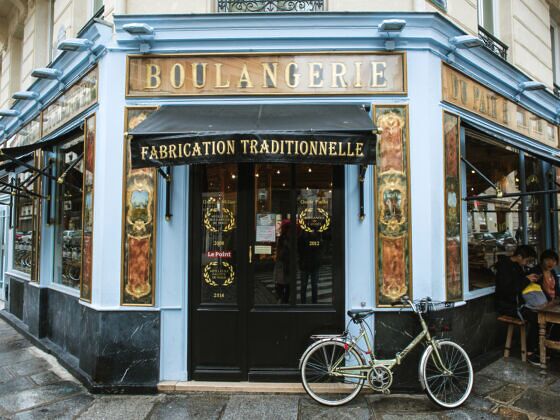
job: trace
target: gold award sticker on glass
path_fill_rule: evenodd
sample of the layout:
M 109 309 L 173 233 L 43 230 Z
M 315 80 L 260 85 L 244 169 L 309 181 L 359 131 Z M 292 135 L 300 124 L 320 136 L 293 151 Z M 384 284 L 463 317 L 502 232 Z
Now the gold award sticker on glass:
M 212 261 L 205 265 L 203 272 L 203 276 L 204 280 L 209 286 L 216 287 L 220 286 L 223 287 L 227 287 L 234 283 L 235 276 L 235 272 L 233 267 L 230 263 L 223 261 Z
M 298 217 L 301 229 L 305 231 L 310 233 L 315 232 L 323 232 L 327 231 L 330 226 L 331 221 L 329 213 L 325 210 L 321 208 L 317 208 L 314 213 L 313 208 L 307 207 L 302 210 L 299 214 Z
M 211 232 L 229 232 L 235 228 L 235 216 L 231 210 L 223 206 L 223 200 L 216 200 L 215 198 L 211 198 L 207 201 L 209 206 L 205 212 L 203 222 L 206 229 Z

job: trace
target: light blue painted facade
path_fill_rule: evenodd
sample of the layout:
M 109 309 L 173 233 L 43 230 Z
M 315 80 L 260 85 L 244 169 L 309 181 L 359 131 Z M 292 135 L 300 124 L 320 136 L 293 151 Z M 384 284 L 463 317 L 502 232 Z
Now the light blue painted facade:
M 161 312 L 161 331 L 160 380 L 187 380 L 189 253 L 189 167 L 173 168 L 171 220 L 165 220 L 164 193 L 159 194 L 157 227 L 156 278 L 156 305 L 152 308 L 120 307 L 124 111 L 126 106 L 197 104 L 287 103 L 292 104 L 344 103 L 380 105 L 403 104 L 409 107 L 410 180 L 413 296 L 444 300 L 444 200 L 442 111 L 447 109 L 494 132 L 524 142 L 535 143 L 528 139 L 453 106 L 441 103 L 442 88 L 441 75 L 442 60 L 506 97 L 515 100 L 518 84 L 529 79 L 509 64 L 482 48 L 452 51 L 448 39 L 464 33 L 439 15 L 428 13 L 312 13 L 308 14 L 218 15 L 163 16 L 159 15 L 115 16 L 115 33 L 105 25 L 96 24 L 82 35 L 99 44 L 99 104 L 87 113 L 96 113 L 97 119 L 94 219 L 93 299 L 91 304 L 81 302 L 97 310 L 152 310 Z M 155 28 L 155 38 L 149 41 L 150 53 L 163 53 L 357 51 L 386 51 L 388 37 L 377 31 L 377 25 L 385 18 L 405 19 L 407 24 L 403 32 L 394 38 L 396 51 L 406 51 L 408 96 L 371 96 L 273 97 L 151 98 L 125 99 L 126 54 L 138 54 L 139 41 L 121 30 L 124 23 L 143 22 Z M 368 168 L 365 184 L 365 220 L 359 219 L 358 167 L 347 166 L 345 170 L 345 308 L 375 308 L 374 224 L 373 167 Z M 520 104 L 550 121 L 558 122 L 560 103 L 549 91 L 523 93 Z M 63 53 L 50 66 L 64 70 L 64 80 L 73 80 L 93 64 L 86 53 Z M 53 227 L 45 224 L 42 231 L 41 268 L 40 287 L 59 287 L 52 284 Z M 30 89 L 40 91 L 45 103 L 61 91 L 55 82 L 38 81 Z M 35 104 L 17 102 L 15 108 L 22 112 L 26 121 L 39 111 Z M 477 293 L 465 293 L 465 300 L 493 292 L 488 289 Z M 4 121 L 10 134 L 16 131 L 16 122 Z M 468 264 L 463 257 L 464 279 L 466 285 Z M 164 183 L 160 177 L 159 190 L 164 191 Z M 392 311 L 377 307 L 377 311 Z

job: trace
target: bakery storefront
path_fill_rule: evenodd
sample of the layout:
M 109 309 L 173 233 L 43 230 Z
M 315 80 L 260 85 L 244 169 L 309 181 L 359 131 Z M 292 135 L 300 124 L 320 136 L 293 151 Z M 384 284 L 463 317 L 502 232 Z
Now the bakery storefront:
M 133 304 L 138 300 L 151 303 L 153 284 L 138 275 L 142 266 L 150 261 L 147 254 L 142 255 L 138 250 L 152 248 L 146 235 L 151 227 L 145 223 L 151 202 L 156 201 L 147 187 L 157 175 L 164 177 L 166 188 L 159 192 L 168 220 L 180 216 L 171 211 L 173 174 L 178 165 L 188 165 L 190 206 L 183 210 L 190 221 L 188 258 L 191 379 L 200 380 L 297 380 L 297 362 L 312 333 L 334 333 L 344 328 L 345 290 L 345 165 L 358 167 L 363 177 L 375 160 L 377 131 L 371 116 L 371 102 L 360 97 L 387 92 L 405 94 L 405 54 L 355 54 L 255 54 L 159 56 L 128 56 L 128 96 L 142 98 L 173 95 L 200 97 L 216 95 L 263 95 L 263 100 L 247 104 L 206 104 L 185 100 L 183 105 L 161 105 L 152 110 L 129 109 L 127 140 L 129 144 L 127 211 L 123 298 Z M 264 102 L 265 98 L 328 95 L 335 97 L 323 103 L 304 104 L 288 100 L 277 103 Z M 363 206 L 363 181 L 351 199 Z M 354 97 L 350 103 L 336 101 L 337 94 Z M 365 214 L 348 215 L 358 220 Z

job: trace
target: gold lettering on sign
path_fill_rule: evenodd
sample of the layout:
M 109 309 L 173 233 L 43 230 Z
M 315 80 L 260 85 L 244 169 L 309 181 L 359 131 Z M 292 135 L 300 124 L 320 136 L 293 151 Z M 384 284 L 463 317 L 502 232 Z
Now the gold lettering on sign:
M 323 74 L 323 63 L 313 62 L 315 63 L 309 63 L 309 87 L 315 88 L 319 88 L 323 86 L 324 81 Z
M 346 88 L 348 85 L 344 78 L 347 71 L 346 64 L 338 62 L 331 64 L 332 70 L 332 80 L 331 87 L 335 88 L 340 87 Z
M 230 85 L 230 81 L 228 80 L 224 84 L 222 81 L 222 68 L 223 64 L 221 63 L 216 63 L 215 66 L 216 76 L 216 80 L 215 87 L 219 89 L 221 89 L 228 88 Z
M 141 55 L 128 57 L 127 97 L 193 95 L 240 95 L 263 94 L 277 95 L 346 94 L 362 95 L 379 94 L 406 94 L 405 53 L 370 53 L 366 52 L 344 53 L 324 53 L 227 54 L 185 55 Z M 458 95 L 461 87 L 458 78 L 455 90 Z
M 516 103 L 498 94 L 482 84 L 461 73 L 448 65 L 444 64 L 442 70 L 442 100 L 467 110 L 516 132 L 556 148 L 558 147 L 558 131 L 556 125 L 523 108 Z M 533 120 L 534 124 L 525 124 L 526 120 Z
M 237 141 L 232 139 L 225 140 L 195 141 L 187 143 L 181 143 L 161 144 L 149 146 L 139 146 L 140 160 L 171 160 L 187 158 L 222 156 L 226 155 L 233 156 L 237 154 L 247 156 L 268 155 L 309 156 L 364 158 L 364 141 L 358 141 L 299 140 L 285 139 L 281 140 L 269 139 L 241 139 Z
M 277 88 L 278 78 L 278 65 L 277 61 L 272 63 L 263 63 L 263 88 Z

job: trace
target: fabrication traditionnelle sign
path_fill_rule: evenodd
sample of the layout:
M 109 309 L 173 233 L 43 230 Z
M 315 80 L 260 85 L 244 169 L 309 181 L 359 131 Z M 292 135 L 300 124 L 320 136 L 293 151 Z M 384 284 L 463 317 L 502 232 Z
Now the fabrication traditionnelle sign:
M 367 164 L 373 162 L 375 155 L 375 144 L 366 140 L 357 140 L 352 137 L 334 136 L 328 140 L 319 140 L 291 138 L 282 139 L 266 138 L 239 138 L 227 139 L 211 138 L 186 142 L 182 141 L 174 142 L 173 140 L 152 142 L 138 138 L 130 143 L 133 166 L 140 167 L 164 165 L 213 163 L 218 162 L 291 162 L 324 163 Z

